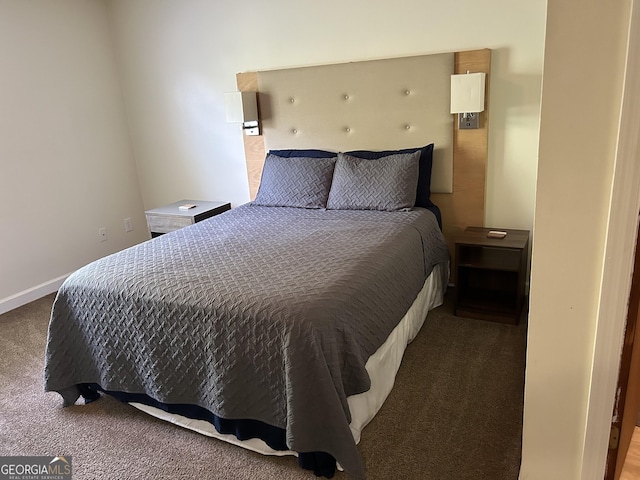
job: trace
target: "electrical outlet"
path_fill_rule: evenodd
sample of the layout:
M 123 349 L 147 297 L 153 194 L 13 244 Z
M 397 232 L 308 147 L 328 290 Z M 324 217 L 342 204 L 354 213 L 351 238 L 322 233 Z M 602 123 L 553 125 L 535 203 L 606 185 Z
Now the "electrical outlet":
M 98 231 L 98 235 L 101 242 L 108 240 L 107 228 L 105 227 L 101 227 Z
M 124 219 L 124 228 L 125 232 L 129 232 L 133 230 L 133 223 L 131 218 L 129 217 L 128 217 Z

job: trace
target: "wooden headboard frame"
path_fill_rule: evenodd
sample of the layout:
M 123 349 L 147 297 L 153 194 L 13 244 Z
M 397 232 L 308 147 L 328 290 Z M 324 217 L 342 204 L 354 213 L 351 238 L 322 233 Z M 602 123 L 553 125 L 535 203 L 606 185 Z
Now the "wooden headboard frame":
M 456 234 L 463 230 L 468 226 L 484 226 L 484 217 L 486 170 L 488 154 L 488 121 L 490 109 L 489 90 L 491 53 L 491 49 L 475 50 L 454 53 L 454 70 L 455 74 L 482 72 L 487 73 L 485 97 L 485 111 L 480 114 L 480 128 L 473 130 L 458 130 L 456 121 L 452 121 L 453 129 L 453 180 L 451 193 L 432 193 L 432 201 L 441 208 L 443 219 L 443 231 L 452 256 L 454 252 L 453 244 Z M 251 198 L 255 198 L 259 184 L 266 153 L 265 139 L 262 134 L 258 136 L 244 136 L 245 153 Z M 239 91 L 254 91 L 258 93 L 260 111 L 259 72 L 237 73 L 237 85 Z M 305 148 L 321 148 L 323 147 L 310 145 Z M 416 147 L 420 144 L 412 144 L 405 147 Z M 388 148 L 398 148 L 396 145 Z

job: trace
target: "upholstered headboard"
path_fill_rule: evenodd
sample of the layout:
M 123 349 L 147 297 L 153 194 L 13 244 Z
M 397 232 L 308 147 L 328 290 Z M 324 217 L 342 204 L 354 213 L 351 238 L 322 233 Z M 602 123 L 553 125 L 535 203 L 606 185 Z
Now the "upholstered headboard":
M 435 144 L 431 190 L 437 192 L 452 193 L 453 139 L 453 116 L 448 114 L 450 98 L 450 77 L 454 69 L 454 53 L 432 55 L 258 72 L 258 84 L 262 122 L 266 149 L 315 148 L 336 151 L 397 149 Z
M 452 253 L 455 233 L 467 227 L 484 225 L 485 174 L 487 157 L 488 91 L 491 51 L 485 49 L 472 51 L 419 56 L 238 74 L 237 83 L 240 91 L 257 91 L 258 95 L 261 129 L 261 136 L 244 136 L 251 199 L 256 195 L 266 152 L 271 149 L 312 148 L 339 151 L 362 149 L 375 150 L 400 149 L 435 144 L 432 185 L 432 201 L 442 209 L 444 232 Z M 458 130 L 454 115 L 449 114 L 450 90 L 450 74 L 468 72 L 487 72 L 485 111 L 480 116 L 480 128 L 476 130 Z

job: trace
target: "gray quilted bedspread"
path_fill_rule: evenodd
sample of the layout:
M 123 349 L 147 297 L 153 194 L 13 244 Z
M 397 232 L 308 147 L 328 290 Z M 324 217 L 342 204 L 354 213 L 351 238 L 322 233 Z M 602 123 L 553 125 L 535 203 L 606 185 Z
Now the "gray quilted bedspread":
M 77 383 L 96 383 L 106 390 L 146 394 L 161 402 L 196 404 L 226 419 L 256 419 L 286 430 L 288 446 L 297 452 L 322 451 L 332 454 L 353 478 L 364 478 L 364 469 L 348 425 L 351 419 L 346 399 L 371 387 L 365 364 L 407 311 L 434 265 L 448 260 L 448 252 L 433 214 L 423 209 L 407 212 L 336 211 L 256 206 L 250 204 L 95 261 L 72 274 L 60 288 L 53 307 L 46 350 L 45 390 L 59 392 L 68 406 L 79 397 Z

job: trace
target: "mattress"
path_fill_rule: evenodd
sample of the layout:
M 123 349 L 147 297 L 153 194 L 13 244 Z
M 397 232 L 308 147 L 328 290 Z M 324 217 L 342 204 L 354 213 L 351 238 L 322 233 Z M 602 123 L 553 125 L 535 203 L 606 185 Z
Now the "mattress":
M 366 364 L 366 369 L 371 379 L 371 388 L 367 391 L 347 398 L 352 420 L 349 426 L 355 442 L 359 443 L 362 431 L 378 412 L 391 391 L 406 348 L 419 332 L 430 310 L 442 304 L 449 276 L 448 264 L 440 264 L 435 267 L 409 310 L 381 347 L 370 357 Z M 259 438 L 240 440 L 234 435 L 219 433 L 211 423 L 203 420 L 193 419 L 178 414 L 174 414 L 158 408 L 140 403 L 130 402 L 132 406 L 152 416 L 204 435 L 218 439 L 261 454 L 281 456 L 298 454 L 291 450 L 274 450 Z

